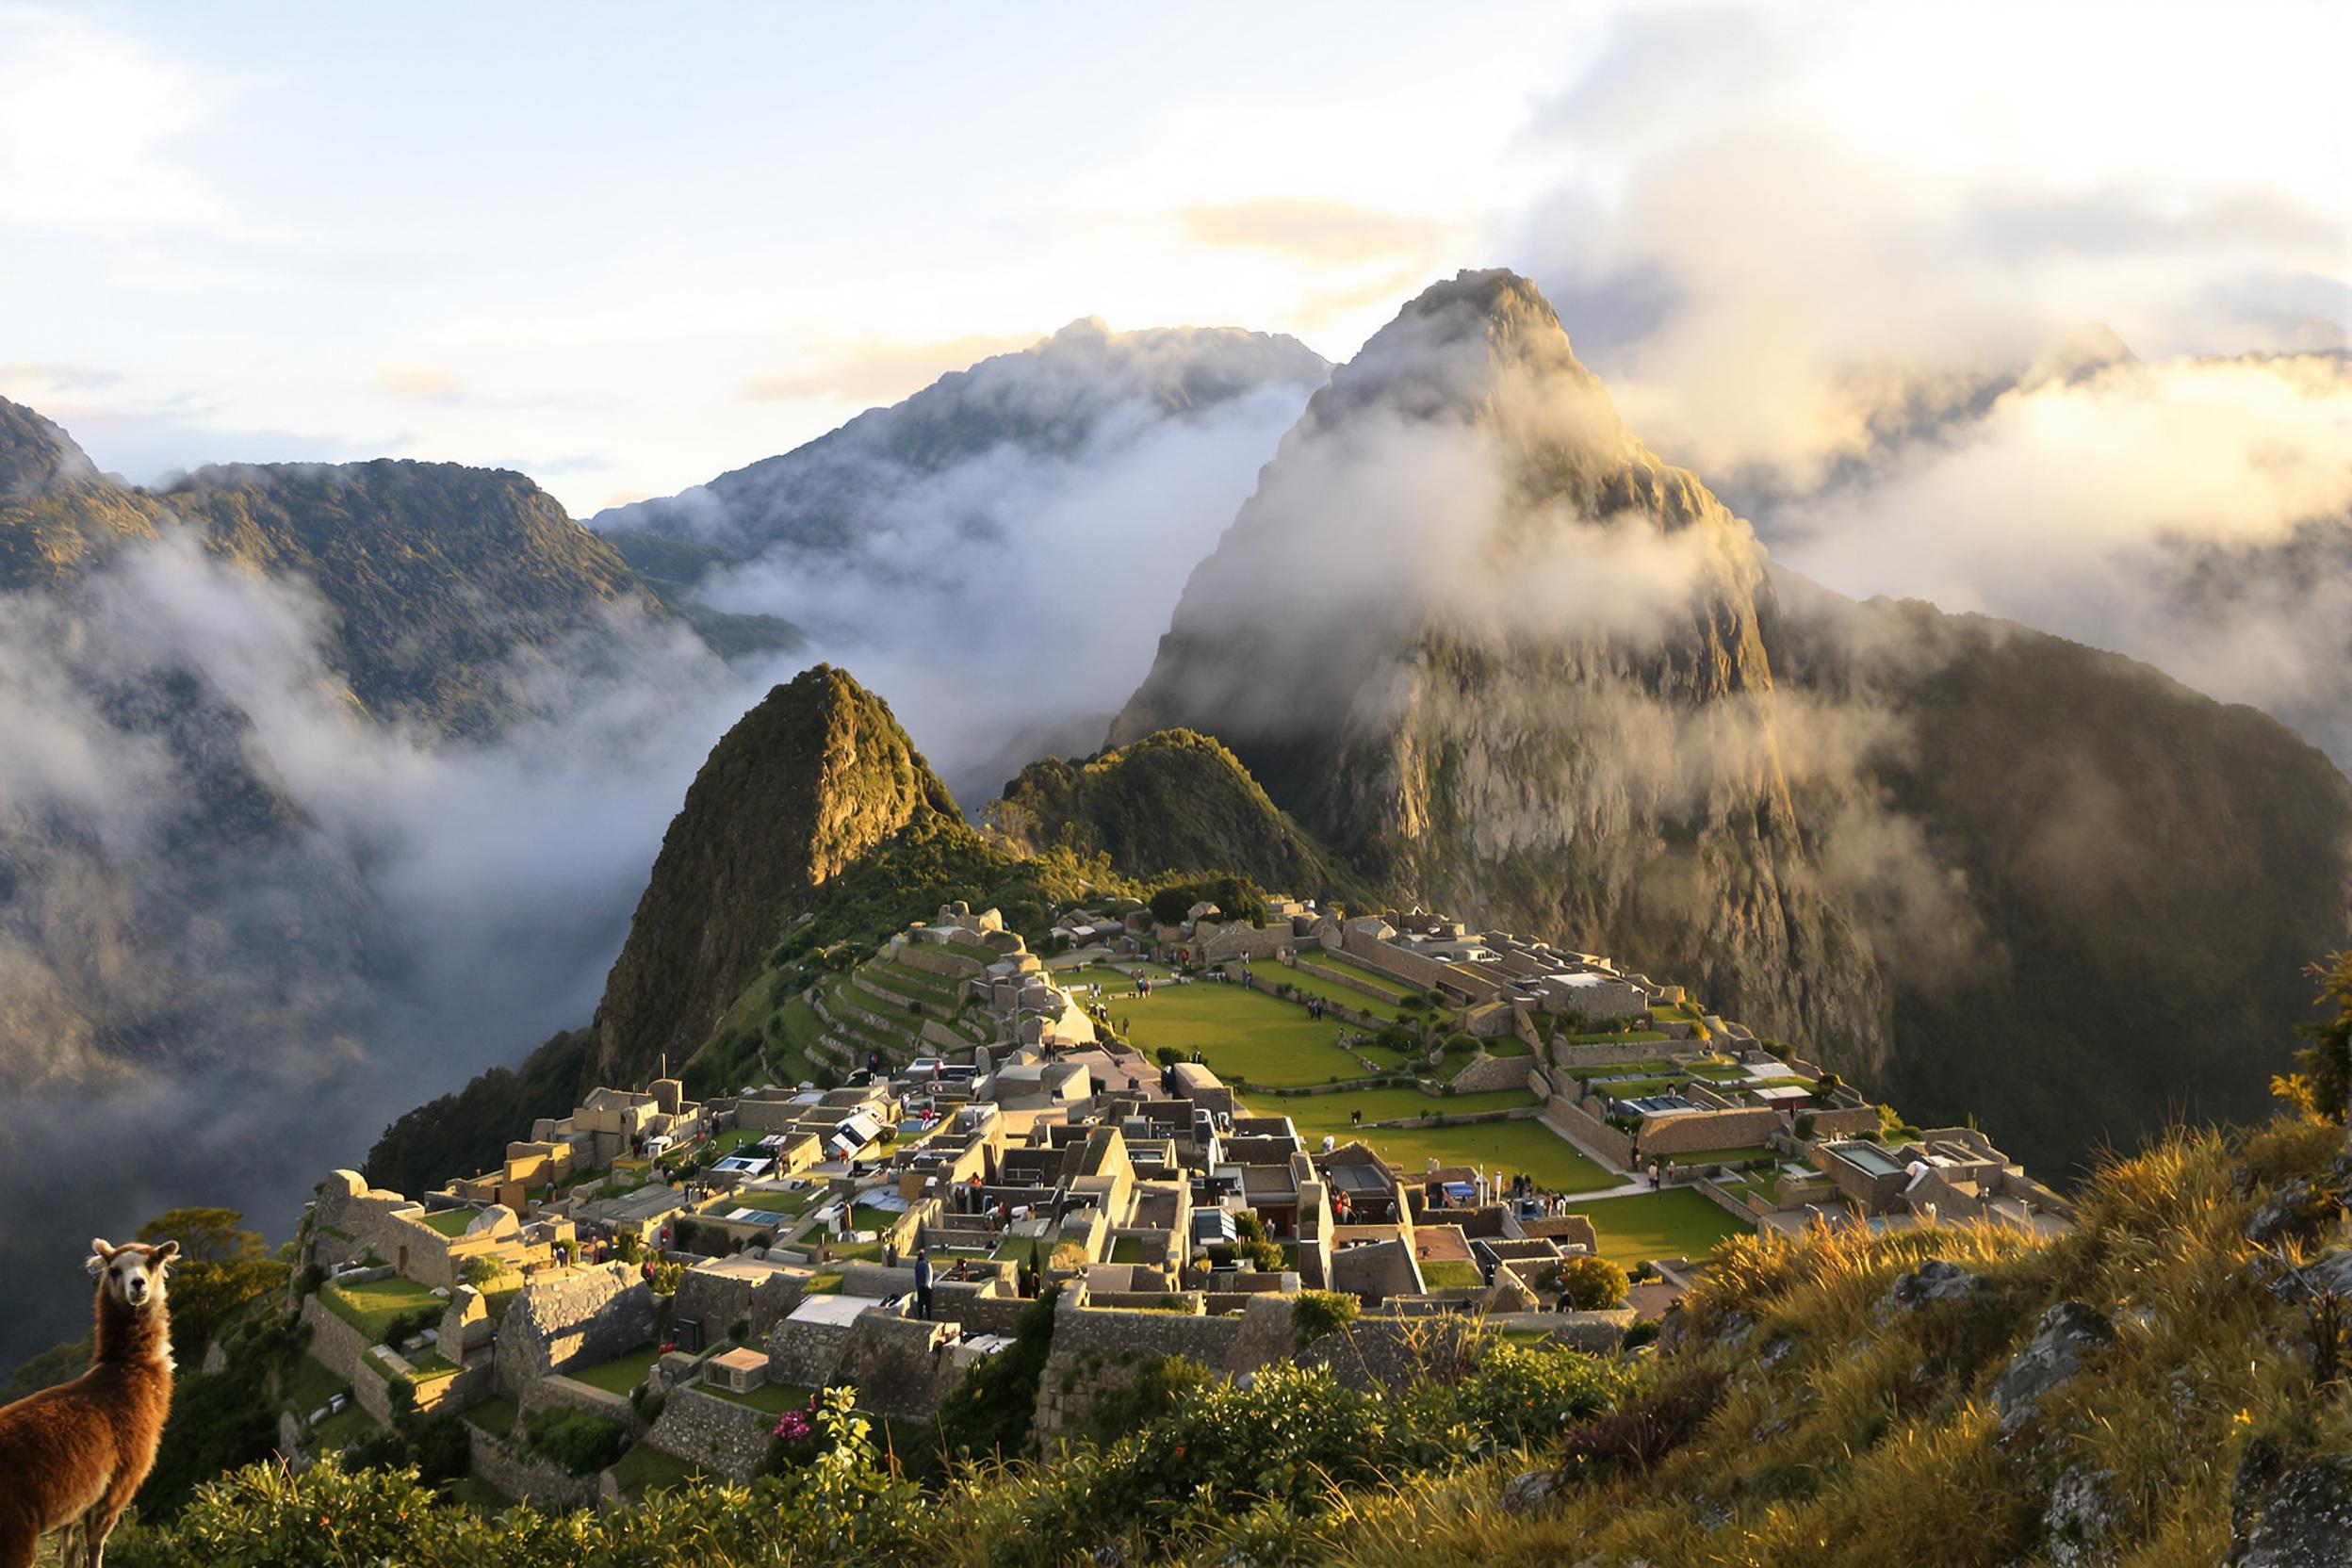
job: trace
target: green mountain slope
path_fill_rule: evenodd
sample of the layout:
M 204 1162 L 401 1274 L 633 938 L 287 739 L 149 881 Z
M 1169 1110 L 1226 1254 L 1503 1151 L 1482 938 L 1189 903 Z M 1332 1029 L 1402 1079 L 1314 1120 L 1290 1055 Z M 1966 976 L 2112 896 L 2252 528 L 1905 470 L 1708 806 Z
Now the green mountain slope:
M 1101 853 L 1120 873 L 1144 879 L 1167 873 L 1238 873 L 1265 888 L 1303 896 L 1368 903 L 1369 885 L 1341 864 L 1274 804 L 1229 749 L 1211 737 L 1184 729 L 1156 733 L 1079 762 L 1049 758 L 1025 767 L 989 809 L 988 821 L 1012 847 L 1032 855 L 1061 846 L 1085 858 Z
M 837 668 L 820 664 L 775 690 L 722 738 L 698 774 L 668 832 L 596 1014 L 597 1066 L 606 1082 L 630 1082 L 647 1076 L 663 1057 L 678 1068 L 702 1044 L 794 918 L 808 909 L 825 883 L 889 836 L 929 817 L 956 817 L 956 806 L 882 702 Z

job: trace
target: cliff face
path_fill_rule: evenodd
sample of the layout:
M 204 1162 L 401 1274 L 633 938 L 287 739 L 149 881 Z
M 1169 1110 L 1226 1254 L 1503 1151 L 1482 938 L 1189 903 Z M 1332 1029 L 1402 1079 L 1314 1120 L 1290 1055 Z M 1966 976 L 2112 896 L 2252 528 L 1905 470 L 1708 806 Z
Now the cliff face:
M 1304 897 L 1336 897 L 1361 905 L 1369 894 L 1368 884 L 1339 863 L 1272 802 L 1228 748 L 1210 737 L 1177 729 L 1154 734 L 1081 762 L 1046 758 L 1024 768 L 989 809 L 988 820 L 1013 849 L 1031 856 L 1061 844 L 1085 857 L 1104 853 L 1117 872 L 1144 879 L 1165 873 L 1236 872 L 1264 888 Z
M 1508 273 L 1474 273 L 1433 288 L 1412 303 L 1315 398 L 1219 547 L 1194 574 L 1152 672 L 1112 730 L 1115 743 L 1174 724 L 1214 732 L 1307 828 L 1399 896 L 1626 957 L 1690 981 L 1719 1004 L 1852 1065 L 1875 1065 L 1885 1054 L 1886 995 L 1841 902 L 1824 890 L 1779 733 L 1765 635 L 1772 593 L 1749 533 L 1689 474 L 1662 464 L 1625 430 L 1534 287 Z
M 2016 628 L 1842 600 L 1797 581 L 1777 585 L 1752 536 L 1692 475 L 1661 463 L 1626 432 L 1534 288 L 1508 273 L 1467 274 L 1417 299 L 1315 399 L 1217 550 L 1193 575 L 1151 673 L 1111 731 L 1115 744 L 1177 724 L 1217 735 L 1311 833 L 1397 894 L 1478 921 L 1616 954 L 1887 1090 L 1922 1118 L 1978 1113 L 2011 1150 L 2059 1174 L 2107 1135 L 2122 1139 L 2180 1105 L 2246 1111 L 2246 1054 L 2282 1065 L 2303 963 L 2344 941 L 2352 906 L 2352 786 L 2278 724 L 2197 696 L 2143 667 Z
M 820 664 L 773 691 L 724 736 L 701 769 L 671 825 L 596 1017 L 596 1062 L 604 1083 L 636 1082 L 651 1074 L 665 1053 L 674 1070 L 700 1046 L 794 918 L 808 909 L 826 881 L 898 829 L 931 816 L 957 817 L 955 803 L 882 702 L 840 670 Z

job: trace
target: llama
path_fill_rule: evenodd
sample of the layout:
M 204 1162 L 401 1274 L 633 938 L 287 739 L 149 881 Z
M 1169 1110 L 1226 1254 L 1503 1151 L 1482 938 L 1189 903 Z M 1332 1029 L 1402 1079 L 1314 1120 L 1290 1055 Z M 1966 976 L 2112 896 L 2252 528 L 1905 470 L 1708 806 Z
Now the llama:
M 0 1409 L 0 1568 L 30 1568 L 42 1533 L 63 1530 L 66 1568 L 100 1568 L 106 1539 L 152 1466 L 168 1412 L 173 1376 L 165 1282 L 166 1268 L 178 1252 L 177 1242 L 115 1247 L 98 1238 L 86 1266 L 96 1279 L 92 1364 L 80 1378 Z

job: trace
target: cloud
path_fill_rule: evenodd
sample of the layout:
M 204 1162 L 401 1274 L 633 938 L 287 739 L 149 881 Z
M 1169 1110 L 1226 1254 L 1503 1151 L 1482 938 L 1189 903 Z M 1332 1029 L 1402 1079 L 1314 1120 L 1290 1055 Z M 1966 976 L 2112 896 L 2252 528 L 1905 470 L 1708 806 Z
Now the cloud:
M 222 195 L 173 153 L 174 144 L 207 122 L 226 97 L 222 85 L 126 36 L 70 13 L 10 7 L 0 9 L 0 227 L 115 235 L 179 229 L 220 229 L 234 225 L 234 215 Z
M 2018 385 L 1929 440 L 1895 451 L 1830 490 L 1784 501 L 1773 512 L 1777 553 L 1808 575 L 1850 594 L 1886 593 L 2004 616 L 2140 659 L 2214 696 L 2263 707 L 2352 765 L 2352 364 L 2339 356 L 2118 363 L 2087 374 Z
M 1402 256 L 1424 257 L 1431 253 L 1446 235 L 1444 226 L 1434 220 L 1329 201 L 1306 199 L 1265 199 L 1220 204 L 1187 206 L 1176 215 L 1190 238 L 1204 245 L 1266 250 L 1320 266 L 1334 266 Z
M 944 340 L 904 342 L 873 339 L 817 347 L 792 369 L 757 375 L 742 383 L 741 395 L 754 400 L 824 400 L 865 405 L 894 402 L 948 371 L 963 368 L 989 355 L 1013 351 L 1036 342 L 1036 335 L 972 335 Z
M 444 368 L 418 365 L 386 364 L 378 366 L 372 379 L 376 390 L 400 401 L 439 404 L 454 403 L 464 399 L 467 391 L 466 382 L 457 372 Z

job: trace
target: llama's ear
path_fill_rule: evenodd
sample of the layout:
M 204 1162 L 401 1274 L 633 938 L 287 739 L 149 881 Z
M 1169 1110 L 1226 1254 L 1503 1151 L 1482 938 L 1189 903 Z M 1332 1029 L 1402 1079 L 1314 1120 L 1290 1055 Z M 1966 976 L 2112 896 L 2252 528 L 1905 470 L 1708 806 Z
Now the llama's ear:
M 92 1253 L 86 1261 L 85 1266 L 88 1272 L 93 1277 L 101 1275 L 106 1268 L 111 1250 L 104 1240 L 92 1238 Z
M 155 1250 L 153 1255 L 154 1264 L 160 1266 L 168 1264 L 177 1256 L 180 1250 L 179 1243 L 175 1240 L 168 1240 Z

